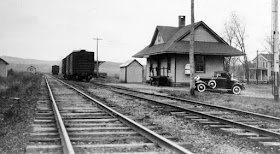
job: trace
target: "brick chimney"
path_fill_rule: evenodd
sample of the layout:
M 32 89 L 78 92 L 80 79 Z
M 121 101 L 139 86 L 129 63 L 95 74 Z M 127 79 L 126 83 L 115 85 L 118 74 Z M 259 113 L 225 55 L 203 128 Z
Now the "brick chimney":
M 179 21 L 178 19 L 179 24 L 179 28 L 180 28 L 185 26 L 185 16 L 179 16 Z

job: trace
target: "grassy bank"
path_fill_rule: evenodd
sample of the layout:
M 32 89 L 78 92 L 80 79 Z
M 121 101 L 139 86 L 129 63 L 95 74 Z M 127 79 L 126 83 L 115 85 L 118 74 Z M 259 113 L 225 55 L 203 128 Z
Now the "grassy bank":
M 30 128 L 29 126 L 33 120 L 33 116 L 35 105 L 36 105 L 37 95 L 40 87 L 41 75 L 36 74 L 32 74 L 25 72 L 15 72 L 9 71 L 8 78 L 0 78 L 0 153 L 24 153 L 24 148 L 28 140 L 28 132 Z
M 200 101 L 211 104 L 224 106 L 227 107 L 243 110 L 248 111 L 259 113 L 273 116 L 280 117 L 280 103 L 276 103 L 271 99 L 264 98 L 258 97 L 250 97 L 239 95 L 227 94 L 221 93 L 207 92 L 201 93 L 197 93 L 195 97 L 190 96 L 188 91 L 172 90 L 161 90 L 158 92 L 163 93 L 165 93 L 172 96 L 180 97 L 192 100 Z M 255 88 L 254 91 L 255 95 L 262 96 L 263 91 L 259 91 Z

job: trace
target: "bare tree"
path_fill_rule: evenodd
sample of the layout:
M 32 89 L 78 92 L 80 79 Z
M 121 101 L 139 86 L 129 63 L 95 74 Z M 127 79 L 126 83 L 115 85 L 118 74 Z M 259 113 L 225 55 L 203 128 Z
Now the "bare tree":
M 271 37 L 272 36 L 267 35 L 264 40 L 264 44 L 263 45 L 265 50 L 269 53 L 271 53 L 272 49 L 271 51 L 271 47 L 273 46 L 273 41 Z
M 231 23 L 230 22 L 226 22 L 224 25 L 224 30 L 222 36 L 225 41 L 231 46 L 233 46 L 234 43 L 232 42 L 236 41 L 233 39 L 235 39 L 234 34 L 234 28 L 233 28 Z M 224 70 L 228 72 L 236 72 L 237 68 L 236 66 L 238 61 L 239 61 L 239 57 L 225 57 L 224 60 Z
M 247 80 L 248 85 L 249 83 L 249 66 L 247 57 L 246 52 L 245 40 L 246 38 L 246 24 L 234 13 L 232 13 L 230 17 L 230 20 L 225 23 L 225 40 L 231 45 L 237 48 L 242 52 L 244 53 L 244 60 L 243 62 L 240 58 L 236 58 L 241 62 L 243 66 L 245 71 L 245 75 Z
M 224 29 L 223 36 L 224 40 L 230 45 L 232 45 L 233 40 L 234 36 L 233 38 L 233 32 L 229 25 L 227 24 L 229 23 L 225 23 L 224 25 Z M 224 70 L 228 72 L 230 72 L 231 61 L 231 57 L 225 57 L 224 60 Z

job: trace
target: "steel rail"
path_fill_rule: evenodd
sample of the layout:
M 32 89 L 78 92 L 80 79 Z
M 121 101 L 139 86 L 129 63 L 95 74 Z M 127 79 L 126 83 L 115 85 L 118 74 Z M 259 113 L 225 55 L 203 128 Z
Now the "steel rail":
M 49 84 L 47 78 L 44 76 L 46 83 L 48 88 L 49 94 L 51 98 L 52 103 L 51 103 L 53 107 L 55 117 L 59 132 L 61 140 L 63 147 L 63 153 L 66 154 L 75 154 L 74 150 L 69 137 L 66 129 L 60 114 L 56 103 Z
M 156 96 L 163 97 L 175 100 L 177 100 L 190 103 L 206 106 L 208 107 L 221 109 L 227 111 L 240 113 L 255 116 L 264 119 L 271 120 L 276 122 L 280 122 L 280 118 L 278 117 L 271 116 L 258 113 L 247 111 L 237 109 L 215 105 L 205 103 L 197 101 L 189 100 L 183 98 L 171 96 L 160 95 L 152 93 L 138 91 L 130 89 L 123 88 L 114 86 L 111 86 L 118 89 L 120 89 L 135 92 L 141 93 L 144 94 L 152 95 Z
M 175 108 L 179 110 L 194 114 L 209 119 L 220 122 L 224 124 L 232 125 L 233 126 L 237 126 L 244 129 L 264 135 L 277 138 L 280 139 L 280 133 L 276 133 L 268 130 L 259 128 L 245 124 L 240 122 L 236 122 L 231 120 L 229 120 L 211 115 L 203 113 L 193 110 L 185 108 L 186 107 L 178 106 L 174 105 L 165 103 L 150 99 L 146 98 L 131 94 L 128 93 L 115 91 L 115 92 L 127 95 L 133 97 L 141 99 L 148 101 L 154 102 L 154 103 L 163 105 Z
M 167 139 L 160 135 L 156 133 L 128 118 L 122 114 L 108 107 L 101 102 L 95 99 L 69 84 L 66 83 L 61 80 L 56 78 L 57 80 L 75 90 L 89 99 L 93 101 L 103 108 L 110 112 L 109 114 L 111 114 L 127 125 L 131 127 L 132 129 L 136 131 L 140 134 L 144 136 L 153 142 L 166 148 L 175 151 L 176 153 L 185 154 L 193 154 L 192 152 L 177 144 L 176 144 L 168 139 Z

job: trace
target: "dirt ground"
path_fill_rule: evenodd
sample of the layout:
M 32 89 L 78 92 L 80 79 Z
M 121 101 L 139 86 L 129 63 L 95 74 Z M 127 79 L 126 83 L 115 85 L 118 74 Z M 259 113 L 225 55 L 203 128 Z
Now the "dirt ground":
M 240 95 L 238 95 L 242 97 L 246 97 L 263 98 L 272 99 L 274 98 L 272 94 L 272 86 L 269 84 L 261 84 L 257 85 L 255 84 L 251 84 L 249 85 L 245 85 L 246 89 L 242 91 Z M 187 92 L 189 91 L 189 87 L 162 87 L 152 86 L 148 84 L 144 84 L 128 83 L 106 83 L 109 85 L 116 85 L 125 87 L 130 88 L 136 89 L 140 89 L 144 90 L 148 92 L 152 92 L 164 89 L 164 90 L 168 90 L 172 91 L 177 90 Z M 223 93 L 225 95 L 231 95 L 233 94 Z

